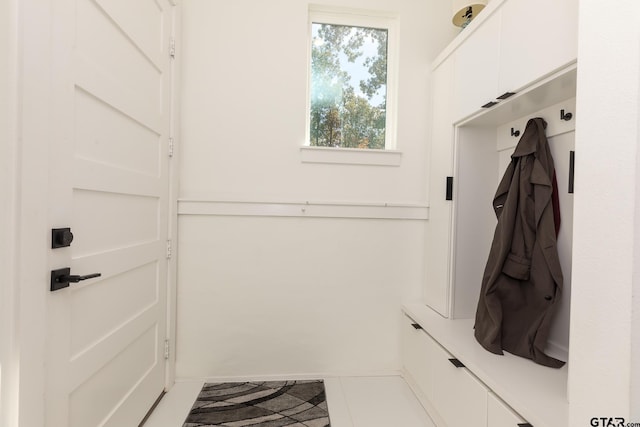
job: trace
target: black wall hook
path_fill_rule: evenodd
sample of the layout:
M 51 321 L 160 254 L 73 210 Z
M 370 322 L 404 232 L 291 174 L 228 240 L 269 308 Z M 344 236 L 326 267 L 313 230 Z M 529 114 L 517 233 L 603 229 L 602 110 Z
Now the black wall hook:
M 560 116 L 561 120 L 567 121 L 571 120 L 573 116 L 572 113 L 568 112 L 566 114 L 564 109 L 562 109 L 560 113 Z
M 520 135 L 520 131 L 518 130 L 514 130 L 513 126 L 511 129 L 511 136 L 518 137 Z

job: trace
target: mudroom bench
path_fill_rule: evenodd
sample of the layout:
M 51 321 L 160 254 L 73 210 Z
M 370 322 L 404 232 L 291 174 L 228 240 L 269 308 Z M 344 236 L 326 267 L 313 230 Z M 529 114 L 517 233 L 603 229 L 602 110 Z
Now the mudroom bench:
M 506 353 L 502 356 L 492 354 L 481 347 L 473 337 L 473 319 L 447 320 L 423 303 L 412 303 L 403 305 L 402 342 L 402 358 L 405 378 L 424 407 L 439 427 L 514 427 L 518 426 L 551 427 L 564 427 L 568 426 L 567 367 L 555 369 L 538 365 L 529 360 Z

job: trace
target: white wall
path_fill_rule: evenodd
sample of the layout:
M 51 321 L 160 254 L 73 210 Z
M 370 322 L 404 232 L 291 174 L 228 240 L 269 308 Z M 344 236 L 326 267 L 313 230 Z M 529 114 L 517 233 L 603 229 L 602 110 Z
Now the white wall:
M 213 2 L 205 0 L 184 1 L 183 108 L 181 198 L 249 200 L 290 200 L 422 202 L 426 196 L 425 167 L 428 108 L 428 73 L 430 60 L 450 39 L 449 9 L 447 2 L 418 0 L 337 1 L 341 6 L 398 11 L 400 16 L 400 42 L 398 148 L 403 154 L 401 167 L 341 167 L 301 163 L 299 148 L 304 142 L 305 128 L 307 65 L 307 1 L 294 0 Z
M 15 261 L 16 237 L 15 233 L 17 153 L 17 72 L 18 68 L 17 43 L 17 0 L 0 2 L 0 51 L 5 52 L 0 57 L 0 100 L 0 146 L 3 154 L 0 158 L 0 199 L 2 203 L 0 210 L 0 270 L 2 274 L 0 281 L 0 426 L 7 427 L 16 425 L 17 421 L 18 365 L 15 352 L 15 315 L 14 308 L 16 287 L 15 286 L 16 270 Z
M 640 250 L 634 250 L 634 272 L 631 309 L 632 311 L 631 362 L 631 385 L 630 402 L 640 402 L 640 268 Z M 640 185 L 635 185 L 635 192 L 636 205 L 635 214 L 635 226 L 634 240 L 637 245 L 640 240 L 640 208 L 637 204 L 640 199 Z M 636 404 L 632 406 L 630 416 L 632 420 L 640 420 L 640 405 Z M 640 146 L 640 119 L 638 119 L 637 124 L 639 128 L 636 131 L 636 147 Z M 636 115 L 636 119 L 640 115 L 640 88 L 638 93 Z M 640 170 L 640 155 L 636 157 L 636 175 Z M 640 65 L 636 76 L 638 88 L 640 87 Z M 640 43 L 636 48 L 640 58 Z
M 187 377 L 211 376 L 252 376 L 315 373 L 354 373 L 389 372 L 399 369 L 398 327 L 401 299 L 418 299 L 421 276 L 422 223 L 406 221 L 300 218 L 182 216 L 180 220 L 177 367 L 178 376 Z
M 639 279 L 638 275 L 640 243 L 638 231 L 640 224 L 638 161 L 638 147 L 640 132 L 640 24 L 640 3 L 636 0 L 620 0 L 613 9 L 606 0 L 590 0 L 580 2 L 578 89 L 577 98 L 575 196 L 573 269 L 569 375 L 570 399 L 570 423 L 571 427 L 589 425 L 591 417 L 625 417 L 628 422 L 638 422 L 638 389 L 640 382 L 638 366 L 638 325 L 637 314 L 640 309 L 638 297 Z M 620 25 L 621 15 L 628 21 Z
M 349 372 L 354 374 L 399 370 L 398 332 L 400 300 L 419 298 L 422 274 L 424 220 L 359 219 L 198 215 L 183 210 L 179 222 L 177 377 Z M 400 27 L 400 50 L 398 107 L 398 148 L 402 153 L 401 166 L 362 166 L 301 163 L 300 151 L 305 135 L 307 60 L 307 17 L 309 2 L 296 0 L 214 2 L 205 0 L 183 1 L 182 108 L 180 199 L 187 200 L 264 202 L 269 203 L 302 202 L 338 202 L 349 205 L 396 203 L 410 205 L 426 204 L 429 62 L 455 34 L 449 22 L 450 3 L 433 0 L 349 0 L 318 3 L 398 12 Z
M 630 360 L 631 370 L 630 376 L 631 380 L 630 402 L 640 402 L 640 267 L 640 250 L 634 250 L 634 271 L 631 308 L 632 312 L 631 335 L 631 356 Z M 635 185 L 635 192 L 636 207 L 635 212 L 635 225 L 634 242 L 640 242 L 640 206 L 637 205 L 640 200 L 640 185 Z M 640 405 L 636 404 L 631 407 L 630 419 L 634 420 L 640 420 Z M 640 118 L 637 121 L 638 128 L 636 131 L 636 147 L 640 146 Z M 636 119 L 640 114 L 640 90 L 638 90 L 638 96 L 636 114 Z M 636 175 L 640 170 L 640 154 L 636 158 Z M 638 80 L 638 88 L 640 88 L 640 65 L 636 77 Z M 638 55 L 640 58 L 640 45 L 637 45 Z
M 3 271 L 0 288 L 3 303 L 11 307 L 0 314 L 2 323 L 1 336 L 3 343 L 2 413 L 0 417 L 5 427 L 45 425 L 44 399 L 46 316 L 47 283 L 49 279 L 47 238 L 48 224 L 48 141 L 51 135 L 49 103 L 51 88 L 51 39 L 50 26 L 52 9 L 50 0 L 10 0 L 2 3 L 0 10 L 2 33 L 0 47 L 5 52 L 2 65 L 8 67 L 8 73 L 0 82 L 3 122 L 0 128 L 3 151 L 0 162 L 0 189 L 3 202 L 0 227 L 2 234 L 0 261 Z

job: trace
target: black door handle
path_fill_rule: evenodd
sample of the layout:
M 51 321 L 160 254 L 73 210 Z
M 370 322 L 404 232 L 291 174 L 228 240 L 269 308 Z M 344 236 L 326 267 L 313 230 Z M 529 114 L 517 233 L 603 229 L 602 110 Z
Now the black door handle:
M 574 192 L 574 183 L 575 161 L 575 151 L 572 150 L 568 153 L 570 154 L 569 161 L 569 168 L 568 189 L 568 193 L 573 194 Z
M 95 273 L 91 274 L 82 276 L 78 275 L 65 275 L 58 278 L 58 281 L 61 282 L 77 283 L 77 282 L 93 278 L 100 277 L 102 273 Z
M 457 368 L 464 368 L 465 366 L 461 361 L 455 358 L 449 358 L 451 359 L 447 359 Z
M 56 291 L 68 287 L 70 283 L 76 283 L 85 280 L 93 278 L 100 277 L 102 273 L 94 273 L 86 275 L 70 275 L 70 268 L 61 268 L 63 269 L 52 270 L 51 274 L 50 291 Z

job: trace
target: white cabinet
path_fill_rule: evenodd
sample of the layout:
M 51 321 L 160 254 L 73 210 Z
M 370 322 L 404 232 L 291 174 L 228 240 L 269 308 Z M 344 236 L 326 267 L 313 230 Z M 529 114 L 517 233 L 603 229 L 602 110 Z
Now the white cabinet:
M 440 282 L 434 289 L 451 297 L 448 319 L 423 304 L 408 311 L 446 351 L 423 352 L 422 359 L 433 367 L 430 386 L 422 386 L 438 416 L 448 421 L 447 427 L 465 422 L 457 417 L 482 417 L 480 400 L 483 392 L 474 378 L 480 378 L 484 384 L 502 383 L 497 389 L 501 392 L 515 395 L 519 406 L 513 406 L 537 427 L 562 427 L 566 425 L 566 377 L 556 370 L 535 364 L 526 359 L 511 355 L 497 356 L 483 349 L 474 339 L 473 330 L 475 310 L 480 290 L 483 272 L 496 223 L 491 201 L 501 175 L 501 165 L 509 158 L 518 138 L 510 135 L 511 129 L 523 131 L 522 125 L 531 117 L 543 117 L 548 123 L 546 132 L 556 164 L 562 223 L 557 241 L 560 260 L 565 277 L 563 291 L 564 304 L 559 305 L 549 339 L 548 354 L 565 360 L 569 342 L 569 310 L 571 279 L 572 217 L 573 195 L 568 193 L 570 153 L 573 149 L 575 121 L 568 122 L 560 119 L 560 111 L 575 112 L 576 68 L 571 67 L 553 76 L 547 81 L 527 88 L 505 103 L 455 127 L 454 160 L 455 189 L 451 217 L 447 220 L 430 218 L 428 228 L 448 230 L 450 242 L 444 246 L 452 252 L 434 256 L 438 264 L 444 256 L 452 267 L 447 272 L 449 292 Z M 474 376 L 452 375 L 446 352 L 468 361 Z M 497 410 L 498 405 L 493 401 L 491 413 L 490 419 L 509 420 L 509 412 Z M 463 412 L 458 402 L 463 400 L 470 405 Z M 425 289 L 425 295 L 433 295 L 435 290 Z M 471 422 L 466 425 L 482 426 Z M 449 164 L 449 157 L 442 161 Z M 428 267 L 434 261 L 429 258 Z
M 464 367 L 457 367 L 450 361 L 458 361 L 433 341 L 434 348 L 432 361 L 433 377 L 431 400 L 435 408 L 448 427 L 482 426 L 487 418 L 487 388 L 479 381 Z
M 493 393 L 489 391 L 488 395 L 487 420 L 488 427 L 514 427 L 527 425 L 525 421 L 507 405 Z
M 529 360 L 506 353 L 502 357 L 486 351 L 473 339 L 473 319 L 452 320 L 444 318 L 422 303 L 412 303 L 402 306 L 408 335 L 402 334 L 402 340 L 409 338 L 415 341 L 411 346 L 403 345 L 402 359 L 406 378 L 416 395 L 438 427 L 451 427 L 461 422 L 466 426 L 481 427 L 522 427 L 532 425 L 536 427 L 567 427 L 569 423 L 567 392 L 568 368 L 554 369 L 535 364 Z M 405 352 L 410 347 L 416 348 L 416 343 L 421 340 L 426 341 L 419 355 Z M 454 368 L 447 360 L 453 357 L 463 362 L 466 368 Z M 414 378 L 420 376 L 414 367 L 427 370 L 428 374 L 418 381 Z M 409 323 L 418 323 L 424 330 L 410 329 Z
M 567 425 L 566 370 L 551 370 L 512 355 L 497 356 L 482 349 L 473 337 L 473 321 L 484 269 L 496 222 L 491 204 L 504 164 L 508 161 L 512 148 L 500 143 L 503 134 L 509 137 L 530 118 L 540 115 L 549 123 L 547 134 L 556 151 L 558 186 L 566 194 L 568 177 L 563 168 L 572 146 L 574 135 L 561 120 L 560 110 L 573 112 L 576 85 L 577 29 L 577 0 L 494 0 L 484 11 L 443 54 L 433 70 L 433 105 L 429 195 L 430 217 L 427 225 L 425 303 L 404 312 L 423 323 L 427 332 L 406 329 L 404 366 L 426 408 L 439 427 L 515 427 L 528 424 L 510 406 L 514 408 L 538 427 L 562 427 Z M 561 202 L 562 228 L 569 231 L 557 238 L 565 280 L 566 307 L 560 306 L 556 316 L 561 327 L 553 329 L 548 345 L 559 352 L 550 355 L 560 358 L 568 345 L 568 314 L 571 262 L 572 195 L 565 194 Z M 495 100 L 506 92 L 518 92 L 488 109 L 482 109 L 482 105 Z M 451 202 L 445 199 L 446 179 L 450 175 L 454 180 Z M 456 368 L 448 360 L 457 356 L 468 361 L 468 367 Z
M 528 0 L 509 0 L 502 7 L 502 22 L 501 26 L 503 35 L 500 39 L 500 79 L 498 93 L 509 91 L 517 91 L 529 83 L 574 61 L 577 55 L 577 21 L 578 0 L 538 0 L 533 4 Z
M 405 372 L 423 404 L 438 427 L 515 427 L 526 422 L 496 396 L 493 392 L 468 369 L 419 326 L 416 322 L 405 316 L 402 337 L 402 355 Z
M 495 218 L 490 202 L 498 182 L 498 158 L 495 150 L 496 128 L 503 124 L 575 95 L 575 82 L 569 82 L 567 87 L 550 81 L 572 67 L 577 55 L 577 0 L 541 0 L 534 5 L 528 0 L 493 1 L 462 34 L 462 38 L 446 50 L 446 56 L 437 63 L 432 75 L 433 112 L 429 182 L 430 219 L 427 225 L 424 300 L 427 305 L 447 318 L 469 318 L 474 316 L 482 271 L 495 226 Z M 446 177 L 453 177 L 453 201 L 445 200 Z M 499 101 L 497 105 L 485 110 L 481 106 L 491 101 Z M 507 92 L 518 92 L 514 96 L 497 100 Z M 545 90 L 537 91 L 537 86 L 550 86 Z M 554 90 L 565 97 L 560 98 L 552 94 Z M 456 287 L 453 282 L 464 285 Z
M 459 121 L 480 111 L 483 105 L 492 102 L 501 102 L 499 98 L 508 92 L 517 92 L 526 86 L 575 61 L 577 57 L 577 44 L 578 0 L 541 0 L 534 2 L 527 0 L 506 0 L 493 7 L 489 6 L 466 31 L 473 31 L 469 36 L 453 48 L 456 65 L 454 72 L 456 91 L 453 95 L 454 103 L 454 121 Z
M 413 325 L 420 326 L 406 317 L 402 325 L 401 344 L 402 344 L 401 351 L 403 363 L 405 371 L 410 372 L 413 380 L 422 392 L 429 400 L 431 396 L 426 396 L 431 384 L 433 384 L 433 371 L 430 361 L 432 360 L 433 346 L 429 339 L 424 339 L 428 336 L 420 329 L 416 329 Z
M 424 296 L 429 306 L 445 317 L 449 315 L 450 249 L 450 227 L 442 224 L 451 224 L 451 201 L 447 200 L 446 193 L 447 177 L 453 177 L 453 155 L 454 131 L 450 98 L 454 90 L 452 84 L 453 80 L 454 58 L 450 57 L 433 71 L 432 78 L 432 143 L 430 156 L 429 209 L 430 220 L 427 229 L 425 248 L 426 256 L 426 281 Z M 431 224 L 440 224 L 432 227 Z
M 456 359 L 439 345 L 435 340 L 422 330 L 418 324 L 405 317 L 402 336 L 403 364 L 413 383 L 419 390 L 420 396 L 426 400 L 426 404 L 431 410 L 432 417 L 448 427 L 482 426 L 479 422 L 487 419 L 487 388 L 464 367 L 456 367 L 451 361 Z
M 499 42 L 501 34 L 500 27 L 500 12 L 498 11 L 483 23 L 455 52 L 455 70 L 453 74 L 455 83 L 454 100 L 454 118 L 459 119 L 467 116 L 479 110 L 481 106 L 498 96 L 498 73 L 500 49 Z

